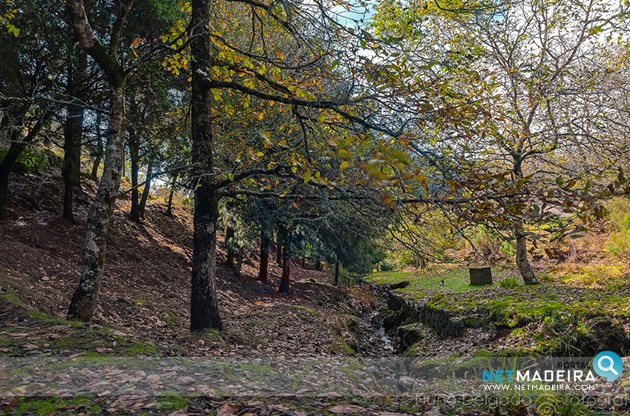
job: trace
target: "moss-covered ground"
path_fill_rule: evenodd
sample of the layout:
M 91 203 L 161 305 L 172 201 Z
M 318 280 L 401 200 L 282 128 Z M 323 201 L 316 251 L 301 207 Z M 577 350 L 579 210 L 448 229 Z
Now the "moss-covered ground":
M 537 285 L 525 285 L 516 281 L 516 271 L 508 268 L 498 268 L 492 272 L 500 277 L 494 284 L 485 286 L 470 286 L 467 268 L 448 267 L 439 271 L 413 272 L 379 272 L 368 276 L 367 280 L 379 285 L 396 285 L 402 282 L 410 282 L 407 286 L 393 290 L 401 295 L 425 304 L 427 308 L 445 311 L 460 319 L 469 326 L 482 326 L 507 334 L 500 344 L 487 346 L 490 351 L 508 348 L 517 352 L 560 355 L 586 355 L 605 348 L 628 354 L 630 346 L 630 335 L 626 329 L 630 323 L 630 275 L 624 274 L 619 266 L 578 266 L 571 268 L 557 268 L 542 276 L 542 282 Z

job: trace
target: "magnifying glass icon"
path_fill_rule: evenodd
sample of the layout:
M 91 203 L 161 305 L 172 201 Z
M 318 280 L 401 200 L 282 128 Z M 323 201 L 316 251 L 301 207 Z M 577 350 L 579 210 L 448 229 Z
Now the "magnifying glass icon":
M 605 355 L 600 357 L 597 361 L 597 365 L 601 371 L 606 372 L 610 372 L 617 376 L 618 375 L 619 375 L 618 371 L 614 368 L 614 362 L 613 358 L 607 355 Z M 607 365 L 602 364 L 605 362 Z

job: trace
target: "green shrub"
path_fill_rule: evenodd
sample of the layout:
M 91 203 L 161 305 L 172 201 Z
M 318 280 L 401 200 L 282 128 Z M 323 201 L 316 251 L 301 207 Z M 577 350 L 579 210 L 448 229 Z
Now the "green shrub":
M 520 284 L 518 280 L 514 277 L 508 277 L 498 282 L 498 285 L 503 288 L 514 288 L 519 286 Z
M 395 265 L 389 261 L 385 260 L 381 262 L 379 266 L 380 271 L 392 271 L 395 269 Z
M 501 253 L 505 255 L 506 256 L 510 257 L 514 256 L 516 252 L 515 245 L 512 243 L 508 241 L 503 241 L 501 244 L 499 249 Z
M 39 173 L 49 168 L 51 164 L 46 150 L 26 148 L 19 156 L 16 163 L 24 172 L 31 173 Z M 9 148 L 8 147 L 0 149 L 0 160 L 3 160 L 8 152 Z

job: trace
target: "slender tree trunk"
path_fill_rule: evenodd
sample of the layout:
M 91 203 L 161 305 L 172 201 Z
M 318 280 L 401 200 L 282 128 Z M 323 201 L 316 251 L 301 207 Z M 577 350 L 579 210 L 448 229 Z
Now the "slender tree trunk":
M 316 262 L 315 268 L 317 271 L 321 271 L 322 269 L 322 264 L 321 259 L 317 259 Z
M 276 242 L 276 253 L 275 260 L 276 264 L 281 266 L 282 264 L 282 246 L 280 242 L 278 242 L 280 241 Z
M 527 244 L 527 239 L 524 230 L 524 223 L 522 219 L 518 219 L 515 224 L 514 231 L 516 251 L 516 264 L 525 284 L 537 284 L 538 281 L 528 259 Z M 517 181 L 523 178 L 523 168 L 522 170 L 523 159 L 521 153 L 513 154 L 513 168 L 514 176 Z
M 191 332 L 211 328 L 222 329 L 222 324 L 219 312 L 215 283 L 216 275 L 216 237 L 218 213 L 218 196 L 212 181 L 214 177 L 212 123 L 211 114 L 212 96 L 205 74 L 212 65 L 213 53 L 210 38 L 207 32 L 210 19 L 210 0 L 192 0 L 191 35 L 192 73 L 191 126 L 193 171 L 198 181 L 195 191 L 194 226 L 191 293 Z
M 13 169 L 14 165 L 22 151 L 27 147 L 27 143 L 15 141 L 12 140 L 11 145 L 7 153 L 0 163 L 0 218 L 4 218 L 6 215 L 6 207 L 8 200 L 8 190 L 10 174 Z
M 515 230 L 516 261 L 517 266 L 525 284 L 537 284 L 538 281 L 528 259 L 527 244 L 527 240 L 525 235 L 521 226 L 518 226 Z
M 235 264 L 235 259 L 236 255 L 235 251 L 234 238 L 235 232 L 232 227 L 228 225 L 225 230 L 225 245 L 227 253 L 226 262 L 226 266 L 233 268 Z
M 79 101 L 81 97 L 87 69 L 87 55 L 84 51 L 78 50 L 78 64 L 75 69 L 72 64 L 68 64 L 68 93 L 73 97 L 67 108 L 68 115 L 64 129 L 64 156 L 62 174 L 64 182 L 63 218 L 74 222 L 73 208 L 74 190 L 80 186 L 80 180 L 81 146 L 83 130 L 84 108 Z
M 121 178 L 122 178 L 126 176 L 126 161 L 125 148 L 123 144 L 123 148 L 121 150 L 121 156 L 122 154 L 121 161 Z
M 306 268 L 306 259 L 307 258 L 303 257 L 301 259 L 301 268 L 304 269 Z
M 142 193 L 138 207 L 138 210 L 140 218 L 144 218 L 148 197 L 150 193 L 151 185 L 153 177 L 153 162 L 151 159 L 147 167 L 147 171 L 146 178 Z
M 110 218 L 115 206 L 115 199 L 109 198 L 117 193 L 121 181 L 122 151 L 123 147 L 125 106 L 124 99 L 125 84 L 124 79 L 118 84 L 110 86 L 110 111 L 104 169 L 95 199 L 89 210 L 86 227 L 86 235 L 83 247 L 83 256 L 79 283 L 73 295 L 68 312 L 68 318 L 90 321 L 96 309 L 98 297 L 103 277 L 106 249 L 107 231 Z
M 267 282 L 268 280 L 268 268 L 269 254 L 270 238 L 266 235 L 264 231 L 261 234 L 260 257 L 260 266 L 258 278 L 260 281 Z
M 339 285 L 339 284 L 340 264 L 338 259 L 336 259 L 335 265 L 335 269 L 334 284 L 335 286 Z
M 102 159 L 104 151 L 103 150 L 103 143 L 101 129 L 101 113 L 97 111 L 96 116 L 96 150 L 94 156 L 94 161 L 91 170 L 90 176 L 93 181 L 98 181 L 98 170 L 100 166 Z
M 131 199 L 131 209 L 128 217 L 133 221 L 138 223 L 140 222 L 139 203 L 138 174 L 139 176 L 139 148 L 140 146 L 138 137 L 134 131 L 130 131 L 128 143 L 131 166 L 131 182 L 132 186 Z
M 177 180 L 177 176 L 174 176 L 171 185 L 168 197 L 167 204 L 167 208 L 165 212 L 166 215 L 170 217 L 173 215 L 172 212 L 172 204 L 175 191 L 176 182 Z
M 290 260 L 288 252 L 288 249 L 286 245 L 284 245 L 281 250 L 282 252 L 282 272 L 280 284 L 278 292 L 282 293 L 288 293 L 290 285 Z

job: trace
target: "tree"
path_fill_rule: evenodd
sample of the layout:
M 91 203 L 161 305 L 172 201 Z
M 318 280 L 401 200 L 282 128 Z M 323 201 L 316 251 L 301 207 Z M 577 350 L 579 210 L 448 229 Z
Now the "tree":
M 35 141 L 41 131 L 49 126 L 56 107 L 51 104 L 58 97 L 56 87 L 64 72 L 65 66 L 63 48 L 66 39 L 61 28 L 63 20 L 52 12 L 49 5 L 33 1 L 24 5 L 23 10 L 0 10 L 0 14 L 7 13 L 11 18 L 3 23 L 8 31 L 0 30 L 0 49 L 5 60 L 0 69 L 0 129 L 9 145 L 0 163 L 0 218 L 5 216 L 8 197 L 10 175 L 16 162 L 24 150 Z
M 149 20 L 148 25 L 135 24 L 136 33 L 126 33 L 124 30 L 132 9 L 145 7 L 144 12 L 132 16 L 136 18 L 145 19 L 158 15 L 151 8 L 153 4 L 136 5 L 133 1 L 123 2 L 120 7 L 105 10 L 113 20 L 112 28 L 102 29 L 90 23 L 83 0 L 68 0 L 67 6 L 71 24 L 82 48 L 98 65 L 105 75 L 109 91 L 109 113 L 103 170 L 96 196 L 88 212 L 86 236 L 83 247 L 81 275 L 68 310 L 68 317 L 87 321 L 91 319 L 97 306 L 97 300 L 103 276 L 106 250 L 107 230 L 120 183 L 123 157 L 125 110 L 125 95 L 127 80 L 132 71 L 147 59 L 155 57 L 157 49 L 149 42 L 144 42 L 138 35 L 144 35 L 145 38 L 159 34 L 171 16 L 166 16 L 166 21 L 157 19 L 159 24 Z M 129 57 L 140 56 L 136 61 Z
M 357 131 L 373 125 L 381 110 L 373 101 L 379 94 L 358 78 L 350 65 L 355 63 L 355 55 L 347 56 L 345 47 L 358 44 L 363 41 L 335 23 L 327 26 L 330 22 L 322 4 L 300 5 L 304 12 L 288 4 L 274 6 L 261 3 L 242 5 L 237 2 L 213 2 L 198 0 L 192 2 L 191 16 L 190 57 L 182 55 L 166 63 L 167 67 L 178 73 L 190 63 L 192 86 L 191 124 L 193 147 L 193 174 L 197 182 L 195 189 L 195 234 L 194 239 L 191 306 L 191 330 L 222 327 L 216 300 L 215 279 L 217 208 L 219 198 L 227 193 L 240 193 L 234 187 L 244 184 L 251 187 L 259 182 L 254 178 L 267 178 L 271 175 L 283 176 L 306 182 L 313 180 L 327 186 L 321 173 L 310 169 L 310 146 L 302 146 L 303 152 L 291 152 L 288 162 L 280 163 L 265 158 L 265 149 L 272 151 L 287 146 L 280 140 L 273 146 L 270 132 L 261 132 L 263 147 L 248 146 L 247 159 L 236 157 L 239 162 L 237 171 L 227 169 L 225 178 L 217 174 L 215 155 L 221 143 L 214 140 L 213 116 L 236 111 L 225 104 L 223 97 L 238 97 L 246 110 L 255 99 L 290 111 L 300 120 L 318 123 L 337 133 L 337 141 L 341 143 L 350 137 L 345 146 L 357 138 Z M 283 124 L 275 128 L 277 134 L 293 132 L 292 126 Z M 245 25 L 236 16 L 252 16 L 252 21 Z M 344 60 L 349 66 L 343 70 L 335 68 Z M 301 142 L 309 144 L 306 127 Z M 295 19 L 299 15 L 303 20 L 298 27 Z M 358 108 L 360 103 L 366 103 L 362 110 Z M 366 134 L 360 133 L 358 140 L 363 139 Z M 292 51 L 288 57 L 282 50 Z
M 627 12 L 625 4 L 613 9 L 596 0 L 583 2 L 570 0 L 544 1 L 523 1 L 477 6 L 476 10 L 447 10 L 436 1 L 437 8 L 413 9 L 418 37 L 425 40 L 426 45 L 404 41 L 399 48 L 410 48 L 405 63 L 410 68 L 422 68 L 415 77 L 415 85 L 428 85 L 427 91 L 413 100 L 421 105 L 434 107 L 434 115 L 419 121 L 411 145 L 414 153 L 432 166 L 431 186 L 425 186 L 425 194 L 448 209 L 451 224 L 461 232 L 471 225 L 480 223 L 499 231 L 515 245 L 517 267 L 526 283 L 537 283 L 536 278 L 528 259 L 528 240 L 536 242 L 542 234 L 558 237 L 572 230 L 579 231 L 582 226 L 576 217 L 602 212 L 596 201 L 601 192 L 595 178 L 604 174 L 619 154 L 605 137 L 603 112 L 597 101 L 592 68 L 589 64 L 602 44 L 613 41 L 621 35 L 615 29 Z M 388 37 L 406 29 L 396 26 L 380 28 Z M 593 146 L 597 148 L 601 158 L 592 153 Z

